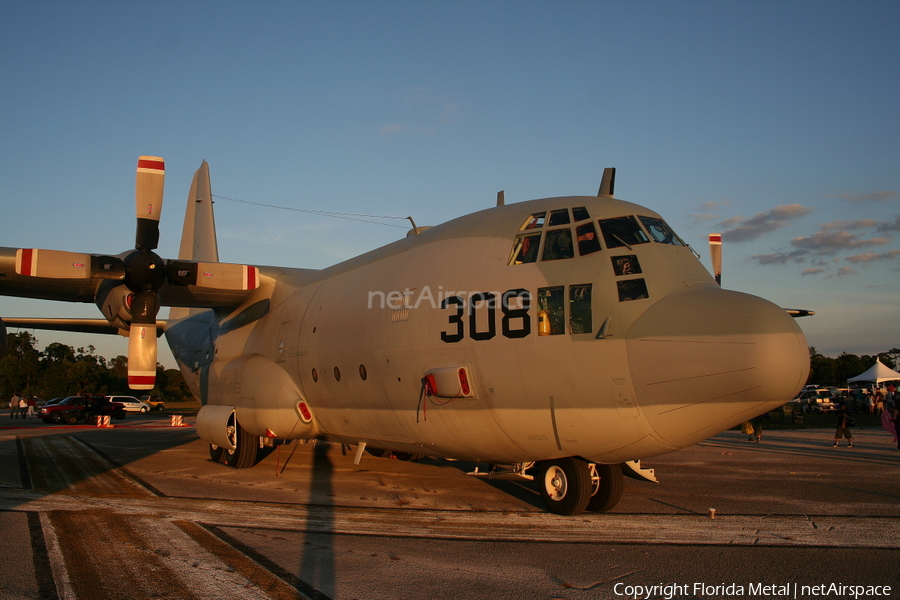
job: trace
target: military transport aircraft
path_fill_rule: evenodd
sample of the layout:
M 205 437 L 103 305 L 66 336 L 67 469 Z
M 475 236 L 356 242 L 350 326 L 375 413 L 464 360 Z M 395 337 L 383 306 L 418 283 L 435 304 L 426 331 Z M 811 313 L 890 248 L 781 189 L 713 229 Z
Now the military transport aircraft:
M 492 464 L 489 474 L 534 477 L 526 472 L 536 467 L 537 487 L 549 511 L 565 515 L 612 509 L 623 491 L 622 472 L 649 474 L 638 461 L 686 447 L 785 403 L 805 384 L 809 367 L 806 339 L 787 311 L 761 298 L 721 288 L 690 249 L 654 210 L 613 198 L 615 170 L 605 170 L 598 195 L 549 198 L 497 206 L 429 228 L 415 226 L 404 239 L 322 270 L 219 263 L 207 163 L 203 162 L 191 185 L 178 260 L 164 260 L 156 255 L 165 163 L 156 156 L 138 159 L 136 248 L 113 257 L 38 249 L 0 248 L 0 295 L 96 303 L 106 319 L 6 319 L 7 326 L 113 333 L 129 336 L 129 382 L 136 390 L 154 387 L 157 335 L 164 334 L 192 391 L 202 404 L 196 427 L 214 459 L 240 469 L 255 465 L 259 446 L 292 439 L 323 439 L 357 446 L 357 463 L 365 450 L 407 458 L 425 455 Z M 168 319 L 156 319 L 160 306 L 171 307 Z

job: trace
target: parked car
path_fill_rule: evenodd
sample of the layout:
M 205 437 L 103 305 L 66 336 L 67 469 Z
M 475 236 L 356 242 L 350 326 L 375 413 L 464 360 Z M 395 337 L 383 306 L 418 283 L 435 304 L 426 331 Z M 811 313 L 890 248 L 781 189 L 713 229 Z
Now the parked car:
M 151 406 L 151 410 L 158 410 L 160 411 L 165 409 L 165 404 L 161 397 L 157 396 L 149 395 L 145 395 L 141 397 L 141 401 L 146 403 Z
M 125 419 L 126 413 L 123 404 L 111 402 L 109 398 L 102 396 L 83 395 L 67 397 L 56 404 L 46 405 L 40 409 L 39 416 L 47 423 L 59 423 L 64 422 L 70 424 L 85 422 L 98 415 L 108 415 L 116 419 Z
M 792 403 L 799 403 L 802 412 L 814 413 L 821 412 L 832 412 L 837 410 L 838 406 L 831 394 L 828 390 L 822 389 L 815 389 L 801 392 L 798 396 L 790 401 Z
M 112 402 L 122 404 L 126 412 L 138 412 L 145 413 L 151 410 L 151 406 L 148 404 L 139 400 L 135 397 L 131 396 L 110 396 L 109 399 Z

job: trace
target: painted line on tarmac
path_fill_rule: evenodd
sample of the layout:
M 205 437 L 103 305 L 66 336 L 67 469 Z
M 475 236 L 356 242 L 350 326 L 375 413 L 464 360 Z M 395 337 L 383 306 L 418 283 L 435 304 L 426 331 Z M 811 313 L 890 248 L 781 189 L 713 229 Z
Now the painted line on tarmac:
M 46 495 L 27 490 L 2 489 L 0 493 L 0 510 L 73 511 L 102 509 L 124 515 L 147 515 L 214 526 L 257 528 L 321 533 L 481 541 L 512 541 L 657 545 L 705 545 L 795 547 L 900 548 L 900 525 L 895 518 L 845 516 L 765 515 L 718 515 L 715 519 L 697 515 L 613 514 L 585 514 L 573 517 L 531 512 L 487 512 L 302 505 L 173 497 L 156 498 L 142 497 L 99 498 L 81 495 Z

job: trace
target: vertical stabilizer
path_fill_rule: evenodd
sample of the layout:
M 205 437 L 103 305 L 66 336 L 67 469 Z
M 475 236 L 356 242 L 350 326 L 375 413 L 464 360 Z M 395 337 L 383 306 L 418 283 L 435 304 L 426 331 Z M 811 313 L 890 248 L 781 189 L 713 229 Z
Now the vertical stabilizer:
M 195 172 L 188 196 L 182 236 L 178 256 L 180 260 L 204 262 L 219 262 L 208 164 L 204 159 L 199 169 Z M 202 312 L 207 309 L 191 309 L 172 307 L 169 314 L 169 319 L 178 319 Z
M 188 198 L 183 231 L 178 258 L 184 260 L 210 262 L 219 262 L 208 163 L 204 160 L 200 167 L 195 173 L 191 186 Z

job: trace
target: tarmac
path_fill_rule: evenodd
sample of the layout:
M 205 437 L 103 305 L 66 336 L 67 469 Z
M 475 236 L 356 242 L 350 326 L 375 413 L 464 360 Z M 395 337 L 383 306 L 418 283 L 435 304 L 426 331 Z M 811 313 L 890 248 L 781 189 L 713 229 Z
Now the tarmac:
M 21 556 L 19 561 L 0 561 L 0 598 L 458 598 L 849 598 L 899 598 L 900 590 L 900 453 L 884 429 L 854 429 L 854 446 L 834 448 L 831 428 L 769 431 L 758 445 L 738 431 L 728 431 L 685 450 L 643 461 L 657 471 L 658 484 L 628 479 L 621 502 L 610 513 L 562 517 L 545 512 L 533 482 L 483 479 L 466 474 L 486 465 L 430 459 L 408 462 L 365 455 L 359 465 L 353 464 L 355 448 L 325 443 L 294 443 L 273 448 L 254 469 L 237 470 L 211 462 L 188 417 L 185 426 L 173 427 L 167 415 L 132 415 L 111 427 L 46 425 L 38 419 L 12 421 L 3 413 L 0 426 L 0 557 Z

